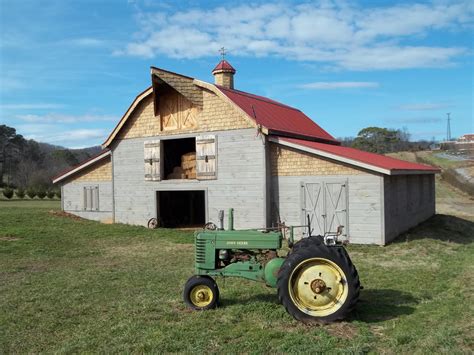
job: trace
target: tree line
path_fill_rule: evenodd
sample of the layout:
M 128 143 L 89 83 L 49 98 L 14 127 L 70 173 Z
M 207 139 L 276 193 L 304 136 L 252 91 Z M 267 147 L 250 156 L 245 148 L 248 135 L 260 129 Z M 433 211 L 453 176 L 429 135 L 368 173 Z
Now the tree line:
M 37 196 L 42 198 L 59 194 L 59 190 L 52 184 L 52 177 L 64 170 L 78 164 L 82 161 L 96 154 L 102 149 L 98 146 L 81 149 L 71 149 L 40 142 L 30 139 L 26 139 L 21 135 L 17 133 L 15 128 L 0 124 L 0 188 L 4 188 L 2 193 L 13 194 L 13 189 L 17 189 L 16 193 L 18 197 L 27 195 L 31 197 Z M 393 129 L 377 127 L 367 127 L 358 132 L 357 137 L 350 137 L 340 138 L 342 145 L 352 147 L 366 151 L 382 154 L 401 151 L 416 151 L 429 149 L 433 141 L 410 141 L 410 133 L 405 129 Z
M 357 137 L 350 137 L 340 138 L 341 144 L 345 146 L 351 147 L 370 152 L 382 154 L 404 151 L 413 151 L 428 150 L 434 143 L 434 137 L 431 141 L 426 140 L 410 141 L 410 134 L 406 128 L 400 129 L 393 129 L 377 127 L 367 127 L 358 132 Z
M 10 190 L 16 189 L 17 196 L 21 198 L 25 195 L 29 195 L 37 196 L 41 198 L 52 196 L 59 193 L 58 189 L 52 183 L 52 177 L 64 170 L 79 163 L 97 153 L 102 149 L 98 146 L 82 149 L 68 149 L 63 147 L 35 141 L 32 139 L 26 139 L 21 135 L 17 133 L 15 128 L 4 125 L 0 125 L 0 188 L 3 188 L 4 193 L 10 194 Z

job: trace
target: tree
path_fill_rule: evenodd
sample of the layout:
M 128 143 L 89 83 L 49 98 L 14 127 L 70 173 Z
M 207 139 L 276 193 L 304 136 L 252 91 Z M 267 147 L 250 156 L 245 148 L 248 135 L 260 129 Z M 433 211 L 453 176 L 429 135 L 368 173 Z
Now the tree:
M 353 140 L 352 147 L 363 150 L 376 153 L 385 153 L 399 150 L 400 143 L 408 141 L 409 133 L 398 130 L 376 127 L 367 127 L 358 132 L 358 136 Z
M 21 188 L 18 188 L 16 192 L 16 196 L 20 199 L 23 199 L 25 196 L 25 191 L 24 189 L 20 187 Z
M 11 199 L 13 196 L 14 190 L 9 187 L 7 187 L 3 189 L 3 194 L 7 199 Z
M 36 190 L 34 188 L 30 187 L 26 190 L 26 195 L 31 199 L 33 199 L 36 195 Z
M 46 194 L 47 194 L 45 190 L 43 188 L 39 188 L 37 191 L 37 195 L 39 197 L 37 198 L 44 199 L 45 196 L 46 198 Z
M 0 125 L 0 183 L 4 183 L 4 176 L 7 175 L 8 179 L 7 183 L 11 183 L 11 179 L 13 171 L 12 170 L 18 161 L 20 155 L 19 153 L 26 142 L 24 138 L 16 133 L 16 129 L 5 125 Z

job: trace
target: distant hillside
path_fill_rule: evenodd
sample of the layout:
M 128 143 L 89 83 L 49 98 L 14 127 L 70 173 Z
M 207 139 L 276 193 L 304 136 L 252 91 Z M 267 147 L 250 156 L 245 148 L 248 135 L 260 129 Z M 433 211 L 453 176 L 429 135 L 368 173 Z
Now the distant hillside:
M 96 154 L 101 151 L 101 147 L 97 146 L 81 149 L 70 149 L 58 146 L 26 139 L 22 136 L 16 133 L 16 129 L 5 125 L 0 125 L 0 187 L 7 185 L 15 187 L 39 187 L 48 188 L 52 186 L 51 178 L 59 172 L 67 168 L 78 164 L 82 161 Z

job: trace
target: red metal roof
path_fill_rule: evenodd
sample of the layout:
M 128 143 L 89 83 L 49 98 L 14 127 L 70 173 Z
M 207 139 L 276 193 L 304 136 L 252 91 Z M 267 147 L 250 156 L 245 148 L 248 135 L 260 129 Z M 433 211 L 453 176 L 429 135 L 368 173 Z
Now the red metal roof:
M 288 133 L 302 136 L 315 138 L 333 144 L 340 144 L 337 140 L 313 121 L 301 111 L 295 108 L 283 104 L 268 98 L 216 85 L 219 90 L 251 117 L 255 119 L 258 124 L 276 133 Z
M 415 171 L 431 172 L 435 173 L 441 171 L 438 168 L 424 164 L 414 163 L 374 153 L 367 152 L 348 147 L 334 145 L 291 138 L 279 137 L 278 139 L 283 141 L 317 150 L 344 158 L 383 169 L 391 172 L 417 170 Z
M 223 60 L 220 61 L 213 70 L 212 73 L 213 73 L 216 71 L 225 71 L 235 73 L 236 71 L 232 66 L 230 63 L 223 59 Z

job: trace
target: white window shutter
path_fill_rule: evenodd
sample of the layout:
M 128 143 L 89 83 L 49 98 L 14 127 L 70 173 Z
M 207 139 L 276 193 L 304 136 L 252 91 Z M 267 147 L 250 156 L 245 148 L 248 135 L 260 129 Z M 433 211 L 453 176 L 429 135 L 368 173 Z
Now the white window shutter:
M 146 181 L 161 181 L 161 174 L 160 176 L 161 171 L 160 166 L 161 166 L 160 157 L 160 147 L 161 143 L 160 140 L 155 140 L 151 141 L 144 141 L 144 156 L 145 178 Z
M 217 179 L 217 137 L 214 135 L 204 135 L 196 137 L 196 178 L 199 180 L 208 180 Z
M 87 189 L 87 208 L 85 208 L 89 211 L 93 210 L 92 209 L 92 189 L 93 188 L 89 187 Z
M 93 209 L 97 211 L 99 210 L 99 187 L 97 186 L 96 185 L 93 189 Z
M 87 210 L 87 187 L 83 187 L 83 210 Z

